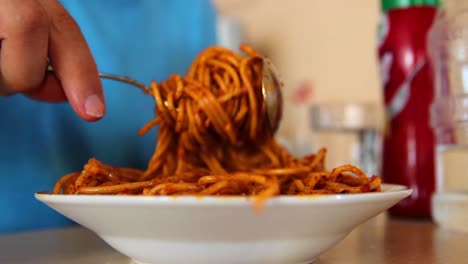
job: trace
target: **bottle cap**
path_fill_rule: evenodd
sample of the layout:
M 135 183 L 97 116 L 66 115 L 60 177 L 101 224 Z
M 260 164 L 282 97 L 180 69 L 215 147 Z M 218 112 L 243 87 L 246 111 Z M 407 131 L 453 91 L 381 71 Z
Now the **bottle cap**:
M 414 6 L 432 6 L 437 7 L 441 4 L 439 0 L 382 0 L 381 3 L 381 8 L 383 12 L 386 12 L 395 9 L 406 8 Z

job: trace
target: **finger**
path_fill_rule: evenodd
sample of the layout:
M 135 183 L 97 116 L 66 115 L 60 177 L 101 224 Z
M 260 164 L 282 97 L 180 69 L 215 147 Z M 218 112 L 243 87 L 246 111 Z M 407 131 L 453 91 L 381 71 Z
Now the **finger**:
M 67 98 L 63 90 L 59 80 L 57 78 L 54 73 L 47 73 L 42 85 L 37 89 L 30 92 L 25 93 L 25 95 L 33 99 L 48 102 L 60 102 L 67 101 Z
M 61 85 L 68 100 L 78 115 L 86 120 L 92 121 L 100 119 L 105 113 L 105 106 L 101 83 L 98 74 L 97 68 L 88 46 L 77 24 L 64 8 L 55 0 L 38 0 L 48 14 L 51 21 L 51 26 L 49 30 L 49 57 L 55 73 L 60 81 Z
M 35 0 L 23 1 L 4 0 L 0 2 L 1 6 L 0 11 L 0 37 L 2 37 L 0 55 L 0 88 L 2 96 L 18 92 L 30 91 L 38 87 L 42 82 L 44 77 L 47 60 L 48 38 L 48 21 L 47 16 L 43 9 Z

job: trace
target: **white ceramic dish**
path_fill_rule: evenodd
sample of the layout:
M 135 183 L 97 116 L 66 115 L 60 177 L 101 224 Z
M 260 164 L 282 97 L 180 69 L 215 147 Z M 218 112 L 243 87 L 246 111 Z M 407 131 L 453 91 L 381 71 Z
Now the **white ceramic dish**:
M 159 197 L 67 195 L 37 194 L 35 197 L 60 213 L 93 231 L 115 249 L 131 258 L 137 263 L 155 263 L 174 264 L 185 263 L 198 264 L 225 263 L 248 264 L 277 263 L 286 264 L 309 263 L 315 260 L 318 256 L 341 240 L 357 226 L 387 209 L 410 194 L 411 190 L 399 185 L 383 185 L 383 192 L 377 193 L 301 197 L 287 196 L 273 198 L 266 203 L 261 212 L 255 211 L 247 198 L 198 197 Z

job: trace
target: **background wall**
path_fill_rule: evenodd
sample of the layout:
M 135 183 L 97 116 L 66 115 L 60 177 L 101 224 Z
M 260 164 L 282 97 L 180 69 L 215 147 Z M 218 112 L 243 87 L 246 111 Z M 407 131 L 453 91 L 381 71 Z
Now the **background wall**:
M 241 23 L 243 30 L 242 35 L 245 41 L 266 54 L 274 61 L 284 78 L 286 103 L 285 113 L 279 135 L 291 142 L 304 142 L 309 139 L 308 106 L 318 102 L 352 102 L 381 103 L 381 91 L 377 69 L 376 48 L 377 29 L 379 17 L 379 1 L 350 0 L 342 1 L 307 0 L 213 0 L 223 17 L 234 18 Z

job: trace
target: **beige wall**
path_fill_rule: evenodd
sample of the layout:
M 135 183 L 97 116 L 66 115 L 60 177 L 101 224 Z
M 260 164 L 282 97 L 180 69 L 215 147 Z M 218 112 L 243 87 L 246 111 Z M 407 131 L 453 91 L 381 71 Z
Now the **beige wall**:
M 380 103 L 381 91 L 378 79 L 376 53 L 376 35 L 379 16 L 379 1 L 353 0 L 330 1 L 323 0 L 214 0 L 221 15 L 238 18 L 243 25 L 247 42 L 271 57 L 283 76 L 286 85 L 285 89 L 286 105 L 285 114 L 279 134 L 289 140 L 302 141 L 308 137 L 307 106 L 294 104 L 292 100 L 299 84 L 304 81 L 310 81 L 314 86 L 313 98 L 308 100 L 308 104 L 315 102 L 345 101 L 356 102 L 371 102 Z

